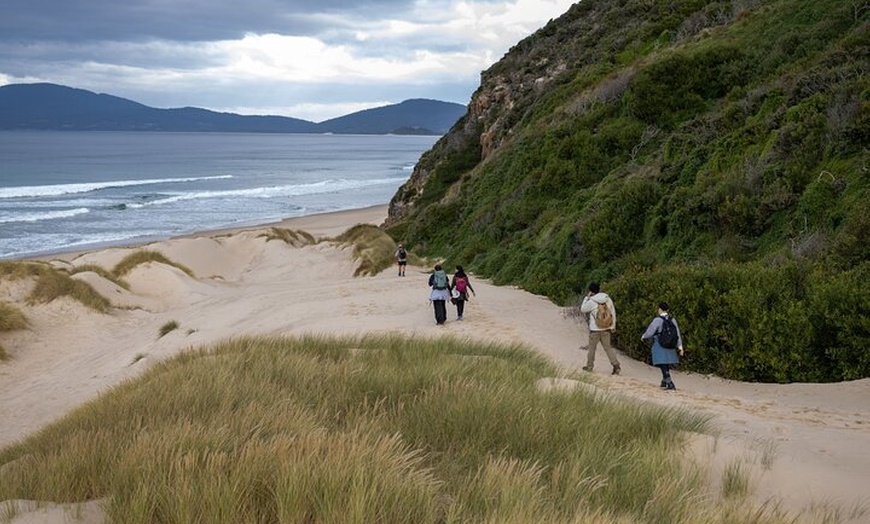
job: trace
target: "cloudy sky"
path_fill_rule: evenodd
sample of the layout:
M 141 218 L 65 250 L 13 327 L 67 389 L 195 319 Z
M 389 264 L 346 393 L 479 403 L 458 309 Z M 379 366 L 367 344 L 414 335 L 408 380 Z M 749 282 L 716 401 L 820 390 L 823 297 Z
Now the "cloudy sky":
M 274 114 L 319 121 L 368 108 L 397 103 L 410 98 L 429 98 L 467 104 L 479 83 L 480 73 L 502 57 L 512 45 L 566 11 L 575 0 L 171 0 L 4 0 L 0 24 L 0 84 L 50 82 L 119 96 L 159 108 L 192 106 L 244 114 Z

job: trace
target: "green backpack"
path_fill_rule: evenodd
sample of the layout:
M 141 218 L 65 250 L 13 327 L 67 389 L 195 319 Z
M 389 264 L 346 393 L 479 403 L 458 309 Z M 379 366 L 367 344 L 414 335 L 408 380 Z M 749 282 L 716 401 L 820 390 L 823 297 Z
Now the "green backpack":
M 448 285 L 448 278 L 446 272 L 439 270 L 434 273 L 434 282 L 433 287 L 438 290 L 447 289 Z

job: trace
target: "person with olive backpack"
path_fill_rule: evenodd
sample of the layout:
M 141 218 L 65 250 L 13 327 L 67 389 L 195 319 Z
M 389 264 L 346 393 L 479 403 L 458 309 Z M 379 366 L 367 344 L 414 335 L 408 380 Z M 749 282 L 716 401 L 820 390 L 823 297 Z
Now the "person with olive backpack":
M 591 282 L 588 287 L 588 292 L 581 304 L 580 311 L 587 315 L 589 327 L 589 344 L 587 348 L 587 364 L 582 369 L 591 373 L 594 368 L 595 355 L 597 344 L 601 344 L 612 366 L 612 375 L 618 375 L 621 370 L 615 351 L 611 345 L 611 335 L 616 329 L 616 313 L 613 301 L 607 294 L 600 291 L 600 285 L 596 282 Z

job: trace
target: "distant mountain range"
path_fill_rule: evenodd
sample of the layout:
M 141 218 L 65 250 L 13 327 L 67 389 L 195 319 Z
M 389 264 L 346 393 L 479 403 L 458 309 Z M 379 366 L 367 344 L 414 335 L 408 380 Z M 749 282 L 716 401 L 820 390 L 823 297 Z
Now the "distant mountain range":
M 124 98 L 48 83 L 12 84 L 0 86 L 0 130 L 148 131 L 201 132 L 240 132 L 444 135 L 466 111 L 465 106 L 455 103 L 425 99 L 410 99 L 397 104 L 370 109 L 327 120 L 319 123 L 284 116 L 256 116 L 217 112 L 193 107 L 166 109 L 153 108 Z

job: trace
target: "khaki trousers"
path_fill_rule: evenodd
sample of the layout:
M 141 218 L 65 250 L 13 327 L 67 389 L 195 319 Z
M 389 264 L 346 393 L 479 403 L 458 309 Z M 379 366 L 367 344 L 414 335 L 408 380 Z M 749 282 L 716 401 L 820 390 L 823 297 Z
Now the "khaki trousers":
M 589 331 L 589 344 L 587 348 L 587 366 L 591 371 L 594 367 L 596 348 L 599 342 L 600 342 L 612 366 L 620 366 L 615 352 L 611 345 L 611 333 L 608 329 L 601 331 Z

